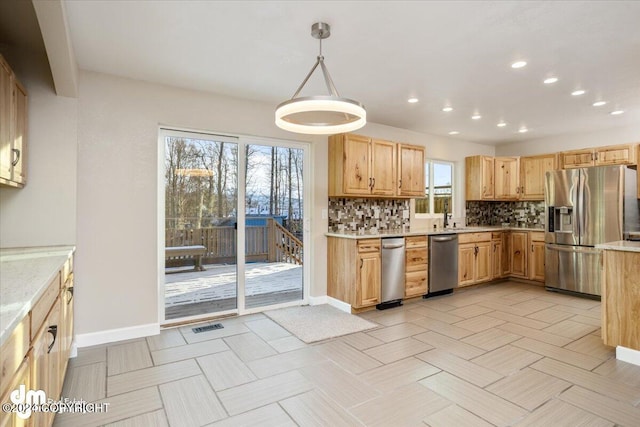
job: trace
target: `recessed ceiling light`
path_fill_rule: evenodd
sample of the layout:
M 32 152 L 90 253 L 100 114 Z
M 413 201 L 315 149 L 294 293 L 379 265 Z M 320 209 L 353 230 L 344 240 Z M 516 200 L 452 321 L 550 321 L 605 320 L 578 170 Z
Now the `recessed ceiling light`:
M 556 77 L 548 77 L 550 78 L 546 78 L 543 82 L 545 84 L 552 84 L 557 82 L 558 80 L 558 78 Z
M 497 124 L 497 127 L 506 127 L 507 123 L 503 122 L 501 122 Z
M 477 114 L 475 114 L 470 117 L 474 120 L 478 120 L 481 119 L 482 116 L 481 115 L 476 113 Z
M 604 105 L 608 103 L 605 101 L 597 101 L 592 104 L 595 107 L 603 106 Z
M 581 90 L 576 90 L 571 93 L 572 96 L 579 96 L 585 94 L 586 92 L 585 90 L 579 89 Z
M 525 127 L 521 127 L 518 131 L 520 133 L 527 133 L 528 131 L 529 130 Z
M 624 113 L 624 111 L 622 110 L 616 110 L 609 113 L 612 115 L 620 115 Z
M 442 108 L 442 111 L 445 112 L 449 112 L 453 111 L 453 108 L 449 106 L 446 106 Z
M 450 135 L 457 135 L 460 133 L 457 131 L 451 131 L 447 133 Z
M 512 68 L 517 69 L 525 67 L 527 64 L 527 62 L 525 61 L 517 61 L 511 64 L 511 66 Z
M 416 103 L 420 100 L 418 98 L 412 97 L 407 100 L 408 103 Z

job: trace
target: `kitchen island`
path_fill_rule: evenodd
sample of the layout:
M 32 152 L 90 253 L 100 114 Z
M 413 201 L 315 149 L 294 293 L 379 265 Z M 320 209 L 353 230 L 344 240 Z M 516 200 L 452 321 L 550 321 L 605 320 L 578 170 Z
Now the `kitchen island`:
M 602 286 L 602 338 L 605 345 L 616 347 L 616 358 L 631 363 L 640 365 L 640 242 L 628 241 L 616 241 L 595 246 L 603 251 Z

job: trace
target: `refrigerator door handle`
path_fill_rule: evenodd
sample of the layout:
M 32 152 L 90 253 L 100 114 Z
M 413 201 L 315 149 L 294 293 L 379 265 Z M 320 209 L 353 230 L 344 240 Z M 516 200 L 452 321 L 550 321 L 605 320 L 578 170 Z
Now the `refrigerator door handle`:
M 546 249 L 555 250 L 561 252 L 580 253 L 593 254 L 597 254 L 601 252 L 601 249 L 597 249 L 592 247 L 580 247 L 568 245 L 559 245 L 546 243 Z

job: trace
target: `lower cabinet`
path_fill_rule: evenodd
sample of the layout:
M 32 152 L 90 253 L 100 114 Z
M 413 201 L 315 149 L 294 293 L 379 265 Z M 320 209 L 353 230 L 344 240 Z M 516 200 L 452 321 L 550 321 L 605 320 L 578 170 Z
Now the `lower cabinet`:
M 527 263 L 528 233 L 527 231 L 511 231 L 511 270 L 510 275 L 516 277 L 528 279 Z
M 358 309 L 377 305 L 380 301 L 381 263 L 381 239 L 353 239 L 334 237 L 327 237 L 327 262 L 328 266 L 327 289 L 327 295 L 331 297 L 350 304 L 353 309 Z
M 492 257 L 492 278 L 495 279 L 503 277 L 502 248 L 502 241 L 501 237 L 497 239 L 492 239 L 491 243 Z
M 545 251 L 544 232 L 529 232 L 529 248 L 530 246 L 528 269 L 530 280 L 545 282 Z
M 11 402 L 10 397 L 11 392 L 18 389 L 22 385 L 24 385 L 26 390 L 33 389 L 30 379 L 30 361 L 29 357 L 25 357 L 19 366 L 10 382 L 6 385 L 7 389 L 3 396 L 0 397 L 0 402 L 5 403 Z M 32 426 L 34 425 L 31 419 L 27 419 L 25 420 L 17 416 L 16 412 L 10 412 L 0 411 L 0 427 L 21 427 Z
M 411 236 L 405 238 L 405 291 L 404 296 L 407 298 L 423 295 L 428 292 L 428 248 L 426 236 Z
M 459 250 L 458 257 L 459 269 L 458 286 L 460 287 L 488 281 L 492 279 L 491 235 L 490 231 L 485 233 L 467 233 L 459 235 Z

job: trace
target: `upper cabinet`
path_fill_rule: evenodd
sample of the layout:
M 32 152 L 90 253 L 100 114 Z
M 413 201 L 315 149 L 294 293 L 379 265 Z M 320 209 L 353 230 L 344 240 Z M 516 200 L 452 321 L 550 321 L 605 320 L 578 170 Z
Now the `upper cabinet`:
M 494 180 L 495 184 L 494 189 L 495 199 L 505 200 L 512 199 L 518 199 L 520 190 L 519 183 L 519 157 L 496 157 L 494 160 Z
M 561 152 L 559 155 L 562 168 L 567 169 L 583 167 L 611 165 L 635 165 L 637 161 L 635 144 L 627 144 L 625 145 L 619 145 Z
M 425 181 L 424 177 L 425 165 L 425 149 L 421 146 L 409 145 L 400 143 L 398 146 L 398 177 L 397 196 L 404 196 L 424 197 L 425 193 Z
M 465 158 L 466 184 L 465 188 L 466 200 L 494 200 L 494 158 L 489 156 L 473 156 Z
M 544 200 L 544 192 L 546 172 L 557 169 L 557 154 L 547 154 L 543 155 L 524 157 L 520 157 L 520 185 L 519 198 L 522 200 Z
M 16 78 L 12 70 L 2 55 L 0 53 L 0 184 L 16 187 L 23 187 L 26 183 L 26 154 L 27 132 L 27 92 Z
M 424 147 L 401 144 L 353 134 L 338 134 L 329 137 L 329 197 L 401 197 L 424 196 Z

